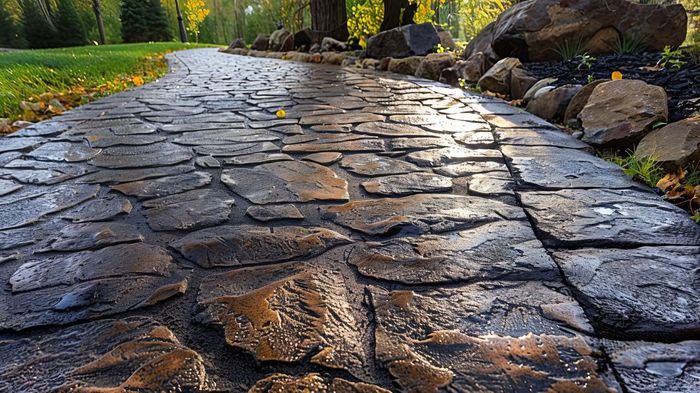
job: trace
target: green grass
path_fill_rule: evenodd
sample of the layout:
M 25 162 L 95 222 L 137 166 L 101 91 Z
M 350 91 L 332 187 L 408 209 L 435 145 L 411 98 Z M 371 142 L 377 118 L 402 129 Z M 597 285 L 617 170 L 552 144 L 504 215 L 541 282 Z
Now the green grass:
M 640 157 L 633 152 L 629 152 L 622 156 L 617 154 L 609 155 L 602 154 L 603 158 L 616 164 L 622 167 L 625 174 L 641 181 L 642 181 L 651 187 L 655 187 L 659 180 L 664 176 L 665 172 L 664 170 L 653 157 Z
M 207 45 L 185 44 L 170 42 L 157 43 L 129 44 L 78 47 L 41 50 L 25 50 L 0 53 L 0 117 L 20 118 L 22 114 L 18 106 L 20 102 L 47 92 L 57 94 L 66 92 L 77 87 L 83 87 L 88 91 L 101 87 L 95 94 L 105 95 L 131 87 L 120 81 L 133 76 L 140 76 L 147 82 L 160 76 L 168 69 L 159 55 L 176 50 L 203 47 Z

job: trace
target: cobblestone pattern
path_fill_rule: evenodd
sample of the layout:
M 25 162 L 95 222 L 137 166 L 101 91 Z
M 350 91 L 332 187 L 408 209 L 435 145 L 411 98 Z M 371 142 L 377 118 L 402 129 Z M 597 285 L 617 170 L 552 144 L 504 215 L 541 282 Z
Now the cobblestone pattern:
M 219 54 L 212 50 L 195 50 L 169 55 L 173 72 L 158 82 L 93 103 L 0 140 L 0 305 L 0 392 L 160 392 L 298 392 L 462 391 L 467 392 L 700 392 L 700 340 L 700 294 L 698 275 L 700 229 L 682 212 L 624 176 L 619 169 L 587 153 L 587 146 L 555 130 L 550 124 L 494 99 L 473 95 L 432 82 L 361 70 Z M 274 116 L 280 107 L 286 110 L 285 120 Z

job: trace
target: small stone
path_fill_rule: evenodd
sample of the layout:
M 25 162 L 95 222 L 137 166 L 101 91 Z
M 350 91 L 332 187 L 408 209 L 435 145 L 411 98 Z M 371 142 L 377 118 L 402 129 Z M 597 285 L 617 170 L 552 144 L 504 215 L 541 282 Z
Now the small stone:
M 322 152 L 320 153 L 315 153 L 305 156 L 301 160 L 314 162 L 318 164 L 325 165 L 330 165 L 341 160 L 344 154 L 337 152 Z
M 422 172 L 396 175 L 391 176 L 379 177 L 361 183 L 361 185 L 368 193 L 389 196 L 405 196 L 419 193 L 442 192 L 446 192 L 452 190 L 452 180 L 448 177 Z
M 295 219 L 304 219 L 304 216 L 297 207 L 291 204 L 287 204 L 283 205 L 272 205 L 258 206 L 254 205 L 247 208 L 246 214 L 258 221 L 267 222 L 276 220 Z

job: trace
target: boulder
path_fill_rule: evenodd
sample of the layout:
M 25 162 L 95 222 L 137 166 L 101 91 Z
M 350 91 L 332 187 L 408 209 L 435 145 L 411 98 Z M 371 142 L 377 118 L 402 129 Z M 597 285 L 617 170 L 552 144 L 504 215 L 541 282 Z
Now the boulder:
M 252 45 L 251 44 L 251 49 L 258 51 L 264 51 L 268 49 L 269 44 L 270 36 L 261 34 L 259 34 L 255 39 Z
M 548 86 L 553 83 L 554 83 L 559 79 L 555 78 L 546 78 L 536 82 L 533 86 L 528 89 L 523 98 L 523 103 L 528 104 L 529 100 L 533 98 L 538 91 Z
M 478 84 L 481 89 L 485 91 L 490 91 L 496 93 L 509 94 L 511 81 L 511 71 L 515 68 L 519 68 L 523 66 L 517 58 L 506 58 L 499 61 L 492 67 L 479 79 Z
M 304 52 L 308 51 L 311 47 L 312 43 L 312 37 L 310 28 L 306 28 L 301 30 L 294 34 L 294 49 Z
M 286 60 L 296 61 L 301 62 L 310 62 L 312 55 L 308 53 L 293 51 L 289 52 L 288 51 L 284 58 Z
M 316 43 L 313 43 L 309 50 L 310 53 L 321 53 L 321 48 L 320 44 Z
M 514 68 L 511 72 L 510 94 L 511 98 L 516 99 L 523 99 L 526 93 L 537 81 L 537 79 L 531 75 L 525 70 L 521 68 Z
M 572 128 L 580 128 L 577 117 L 578 115 L 587 103 L 596 86 L 609 80 L 600 79 L 592 82 L 581 89 L 571 100 L 565 112 L 563 120 L 563 124 Z
M 528 104 L 526 108 L 527 111 L 551 122 L 560 122 L 562 119 L 571 99 L 584 87 L 580 85 L 565 85 L 541 94 L 537 94 Z
M 367 69 L 376 69 L 380 62 L 379 60 L 367 58 L 362 60 L 361 64 L 362 68 Z
M 410 75 L 415 75 L 415 74 L 423 59 L 423 57 L 417 56 L 412 56 L 412 57 L 393 59 L 390 60 L 388 66 L 388 71 L 401 74 Z
M 346 67 L 351 67 L 356 65 L 358 60 L 358 58 L 354 56 L 347 56 L 342 60 L 341 65 L 341 66 Z
M 660 51 L 666 46 L 676 47 L 681 45 L 685 39 L 687 28 L 687 15 L 682 5 L 643 5 L 621 0 L 596 0 L 574 1 L 550 0 L 529 0 L 518 3 L 500 15 L 492 24 L 488 26 L 467 46 L 465 57 L 480 51 L 486 53 L 492 50 L 499 57 L 517 57 L 523 61 L 538 61 L 559 60 L 559 55 L 552 49 L 565 43 L 579 40 L 588 45 L 591 53 L 608 53 L 612 47 L 608 41 L 626 37 L 640 37 L 649 49 Z
M 439 79 L 443 70 L 452 66 L 455 62 L 455 61 L 451 53 L 433 53 L 426 56 L 421 62 L 415 74 L 418 77 L 435 80 Z
M 642 139 L 636 149 L 636 154 L 641 157 L 653 157 L 664 166 L 668 169 L 687 166 L 688 164 L 700 162 L 700 116 L 696 116 L 673 123 L 661 128 L 652 131 Z
M 223 51 L 226 52 L 230 53 L 234 49 L 243 49 L 247 48 L 247 46 L 245 40 L 241 38 L 237 38 L 232 42 L 231 43 L 228 48 Z
M 481 51 L 473 55 L 466 60 L 462 61 L 459 61 L 453 66 L 444 70 L 441 76 L 440 81 L 457 87 L 461 78 L 468 83 L 477 83 L 486 71 L 492 65 L 487 58 Z
M 630 147 L 651 131 L 654 124 L 658 122 L 665 122 L 668 117 L 668 105 L 666 92 L 661 87 L 648 84 L 639 80 L 618 80 L 602 83 L 595 87 L 587 103 L 578 116 L 584 133 L 582 140 L 594 145 L 621 148 Z
M 388 71 L 389 63 L 391 62 L 392 58 L 390 57 L 385 57 L 380 60 L 376 67 L 377 70 L 384 71 Z
M 340 65 L 342 64 L 346 57 L 346 53 L 330 52 L 323 52 L 322 55 L 322 59 L 321 63 L 323 64 Z
M 379 59 L 386 57 L 403 58 L 411 56 L 422 56 L 427 54 L 433 52 L 435 47 L 440 41 L 437 31 L 432 23 L 424 23 L 407 25 L 388 30 L 371 37 L 367 41 L 366 55 L 369 57 Z
M 342 52 L 347 50 L 347 46 L 345 43 L 330 37 L 324 37 L 321 43 L 321 52 Z
M 273 32 L 269 39 L 268 50 L 275 52 L 284 52 L 289 51 L 294 49 L 294 37 L 292 33 L 284 28 L 282 28 Z

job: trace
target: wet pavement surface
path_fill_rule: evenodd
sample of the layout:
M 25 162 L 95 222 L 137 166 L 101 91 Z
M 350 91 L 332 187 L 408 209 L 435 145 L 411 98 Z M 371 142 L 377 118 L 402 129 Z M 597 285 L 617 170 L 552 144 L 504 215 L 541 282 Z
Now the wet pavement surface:
M 173 72 L 155 83 L 98 101 L 0 140 L 0 366 L 0 392 L 390 392 L 700 392 L 700 228 L 682 211 L 660 200 L 651 190 L 626 178 L 619 169 L 589 154 L 588 147 L 545 122 L 494 99 L 473 95 L 434 82 L 363 70 L 219 54 L 213 50 L 193 50 L 169 55 Z M 274 115 L 283 107 L 286 119 Z

